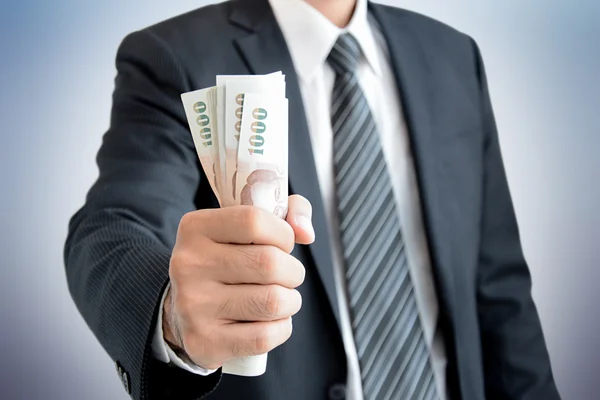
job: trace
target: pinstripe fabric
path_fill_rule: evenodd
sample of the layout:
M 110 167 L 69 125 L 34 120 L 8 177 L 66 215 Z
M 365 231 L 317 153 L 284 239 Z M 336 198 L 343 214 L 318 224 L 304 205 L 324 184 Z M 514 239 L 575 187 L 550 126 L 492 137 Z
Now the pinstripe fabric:
M 352 323 L 361 372 L 365 400 L 416 399 L 438 399 L 433 374 L 415 299 L 391 184 L 374 120 L 354 72 L 361 53 L 358 42 L 349 34 L 343 34 L 337 41 L 327 60 L 337 73 L 332 98 L 332 124 L 334 136 L 334 156 L 340 224 Z

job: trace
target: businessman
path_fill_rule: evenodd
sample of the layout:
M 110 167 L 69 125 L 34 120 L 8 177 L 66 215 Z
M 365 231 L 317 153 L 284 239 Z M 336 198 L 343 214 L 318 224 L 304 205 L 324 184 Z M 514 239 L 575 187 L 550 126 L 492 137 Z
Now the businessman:
M 113 360 L 126 391 L 137 399 L 331 399 L 370 400 L 411 399 L 464 399 L 559 400 L 529 280 L 506 179 L 482 59 L 473 39 L 443 24 L 414 13 L 361 0 L 236 0 L 202 8 L 131 34 L 120 44 L 111 121 L 97 158 L 100 174 L 81 210 L 72 218 L 64 254 L 70 291 L 83 317 Z M 290 113 L 289 175 L 291 196 L 286 221 L 247 205 L 220 209 L 198 162 L 179 98 L 181 93 L 213 85 L 217 74 L 263 74 L 281 70 L 286 76 Z M 270 352 L 266 374 L 251 378 L 221 374 L 221 365 L 232 358 Z

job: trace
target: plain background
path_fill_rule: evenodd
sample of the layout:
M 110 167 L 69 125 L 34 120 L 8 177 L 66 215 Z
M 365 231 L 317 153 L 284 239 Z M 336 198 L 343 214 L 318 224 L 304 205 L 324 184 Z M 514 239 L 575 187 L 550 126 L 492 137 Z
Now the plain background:
M 85 193 L 98 173 L 93 159 L 108 125 L 114 74 L 114 57 L 118 44 L 127 33 L 202 5 L 205 1 L 108 0 L 91 2 L 70 0 L 0 1 L 0 169 L 2 190 L 0 251 L 1 257 L 0 294 L 0 397 L 6 399 L 126 399 L 113 364 L 84 323 L 68 294 L 61 255 L 69 217 L 82 205 Z M 501 136 L 501 142 L 526 254 L 534 279 L 534 294 L 539 308 L 558 384 L 566 400 L 592 400 L 600 398 L 600 313 L 596 307 L 600 301 L 600 215 L 598 211 L 600 174 L 600 0 L 506 0 L 493 2 L 477 0 L 406 0 L 385 2 L 413 9 L 441 20 L 476 38 L 483 52 Z

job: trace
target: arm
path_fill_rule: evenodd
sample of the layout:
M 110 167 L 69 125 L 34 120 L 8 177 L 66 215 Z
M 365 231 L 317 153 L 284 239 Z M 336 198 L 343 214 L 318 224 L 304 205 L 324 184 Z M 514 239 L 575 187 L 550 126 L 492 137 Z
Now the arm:
M 190 88 L 176 60 L 160 40 L 147 31 L 131 34 L 124 40 L 117 55 L 117 71 L 110 128 L 104 137 L 97 159 L 100 175 L 88 194 L 86 204 L 71 220 L 65 251 L 66 272 L 71 293 L 83 317 L 112 359 L 118 362 L 129 376 L 129 384 L 134 398 L 198 398 L 214 389 L 220 378 L 220 372 L 203 378 L 160 362 L 152 357 L 152 340 L 162 294 L 167 284 L 170 257 L 180 219 L 187 212 L 195 209 L 194 200 L 200 184 L 200 175 L 197 159 L 189 133 L 186 128 L 179 95 Z
M 531 277 L 522 252 L 517 224 L 501 157 L 497 131 L 491 104 L 483 63 L 477 45 L 473 42 L 477 64 L 482 110 L 482 121 L 486 136 L 485 143 L 483 187 L 483 206 L 481 220 L 481 238 L 478 277 L 478 311 L 482 342 L 486 395 L 488 399 L 534 400 L 554 400 L 560 398 L 556 388 L 538 314 L 531 295 Z

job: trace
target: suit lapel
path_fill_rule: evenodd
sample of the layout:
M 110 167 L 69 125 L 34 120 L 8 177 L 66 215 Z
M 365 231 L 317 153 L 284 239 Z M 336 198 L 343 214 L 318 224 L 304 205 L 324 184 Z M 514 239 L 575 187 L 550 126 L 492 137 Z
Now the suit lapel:
M 317 239 L 309 248 L 330 303 L 334 315 L 339 327 L 339 314 L 329 236 L 324 211 L 306 118 L 297 75 L 283 35 L 277 24 L 267 0 L 254 1 L 246 0 L 233 3 L 234 8 L 230 18 L 232 22 L 247 29 L 250 34 L 234 41 L 236 48 L 253 74 L 265 74 L 281 70 L 286 76 L 286 89 L 289 102 L 289 176 L 291 191 L 305 197 L 311 202 L 313 209 L 313 224 Z
M 433 108 L 435 101 L 433 97 L 436 90 L 429 65 L 418 39 L 403 22 L 401 15 L 387 11 L 383 6 L 370 3 L 370 10 L 379 23 L 389 49 L 392 65 L 402 100 L 403 112 L 407 123 L 423 208 L 425 227 L 431 254 L 439 301 L 441 309 L 450 315 L 456 307 L 452 294 L 453 276 L 450 263 L 450 251 L 447 221 L 450 213 L 445 209 L 444 194 L 440 192 L 439 180 L 442 175 L 438 158 L 440 156 L 439 141 L 434 135 L 433 121 L 435 121 L 436 114 Z M 451 316 L 450 321 L 455 320 Z

